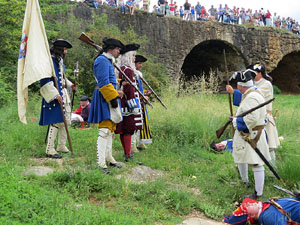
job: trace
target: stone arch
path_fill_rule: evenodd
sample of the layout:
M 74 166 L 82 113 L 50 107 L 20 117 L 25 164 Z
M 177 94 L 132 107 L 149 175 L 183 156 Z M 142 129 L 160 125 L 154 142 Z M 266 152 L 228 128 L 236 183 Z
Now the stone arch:
M 204 74 L 207 75 L 212 71 L 219 76 L 222 82 L 227 80 L 225 71 L 225 67 L 223 50 L 225 49 L 226 53 L 227 67 L 230 75 L 235 71 L 244 70 L 248 62 L 244 56 L 235 46 L 228 42 L 221 40 L 206 40 L 195 46 L 191 50 L 187 55 L 184 60 L 183 64 L 181 68 L 182 75 L 181 79 L 185 81 L 191 80 L 193 76 L 200 77 Z
M 273 71 L 269 73 L 272 76 L 273 80 L 273 84 L 277 86 L 285 93 L 287 93 L 300 94 L 300 51 L 294 51 L 290 53 L 289 53 L 282 58 L 279 62 L 277 66 Z

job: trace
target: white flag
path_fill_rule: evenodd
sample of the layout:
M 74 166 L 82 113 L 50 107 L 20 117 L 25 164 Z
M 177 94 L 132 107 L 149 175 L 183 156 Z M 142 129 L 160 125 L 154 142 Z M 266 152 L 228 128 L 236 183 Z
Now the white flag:
M 50 52 L 46 34 L 43 21 L 41 14 L 38 0 L 27 0 L 26 10 L 25 13 L 22 31 L 22 36 L 19 55 L 18 64 L 17 90 L 18 104 L 18 112 L 20 121 L 26 124 L 26 106 L 28 102 L 28 86 L 35 82 L 47 77 L 55 76 L 53 65 Z

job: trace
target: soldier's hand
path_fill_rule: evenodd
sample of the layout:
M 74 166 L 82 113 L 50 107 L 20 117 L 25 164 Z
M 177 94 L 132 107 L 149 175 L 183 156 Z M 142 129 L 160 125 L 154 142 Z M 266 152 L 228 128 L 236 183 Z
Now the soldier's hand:
M 151 91 L 147 90 L 145 90 L 144 93 L 145 96 L 149 96 L 153 93 Z
M 57 99 L 59 103 L 62 104 L 63 102 L 63 100 L 61 96 L 60 95 L 56 97 L 56 101 Z
M 116 99 L 114 99 L 110 101 L 112 108 L 117 108 L 118 106 L 118 100 Z
M 124 94 L 125 93 L 121 90 L 117 90 L 118 93 L 120 98 L 123 98 Z
M 122 81 L 121 85 L 124 86 L 128 85 L 129 83 L 129 82 L 125 80 L 123 81 Z
M 234 92 L 234 90 L 231 85 L 226 85 L 226 91 L 231 94 L 235 93 Z
M 77 91 L 77 87 L 76 84 L 72 84 L 71 88 L 73 92 L 76 92 Z

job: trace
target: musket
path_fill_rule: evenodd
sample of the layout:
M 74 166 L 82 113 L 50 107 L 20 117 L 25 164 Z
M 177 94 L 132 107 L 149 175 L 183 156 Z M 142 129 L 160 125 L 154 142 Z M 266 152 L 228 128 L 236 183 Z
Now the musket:
M 250 113 L 251 113 L 256 110 L 268 104 L 274 100 L 276 98 L 273 98 L 269 100 L 252 108 L 253 109 L 250 109 L 236 116 L 237 117 L 243 117 Z M 230 118 L 223 126 L 219 128 L 216 132 L 217 137 L 220 138 L 224 132 L 227 127 L 232 121 Z
M 144 101 L 148 104 L 153 108 L 153 106 L 149 101 L 132 82 L 124 72 L 114 63 L 112 63 L 115 68 L 120 72 L 125 80 L 133 87 L 134 87 L 135 91 L 137 91 Z M 97 45 L 92 39 L 83 32 L 82 32 L 79 38 L 82 41 L 94 47 L 98 52 L 102 50 L 101 46 Z
M 227 81 L 227 85 L 229 85 L 229 81 L 228 70 L 226 56 L 225 47 L 223 51 L 224 57 L 224 63 Z M 231 94 L 228 92 L 229 107 L 230 111 L 230 116 L 233 116 L 232 102 L 231 98 Z M 235 130 L 232 124 L 232 129 L 233 135 Z
M 76 87 L 76 81 L 78 77 L 79 71 L 79 65 L 77 60 L 76 62 L 76 66 L 73 72 L 74 72 L 74 84 Z M 73 112 L 74 101 L 76 90 L 74 90 L 72 94 L 71 109 Z
M 273 185 L 273 187 L 292 196 L 295 197 L 300 200 L 300 191 L 298 190 L 294 190 L 293 192 L 284 188 L 281 187 L 277 185 Z
M 165 109 L 169 109 L 167 107 L 163 102 L 152 88 L 144 78 L 140 76 L 140 78 L 142 81 L 150 90 L 154 95 L 156 98 L 161 104 Z
M 63 104 L 59 102 L 60 107 L 62 115 L 63 121 L 67 136 L 67 138 L 69 145 L 72 157 L 74 156 L 72 145 L 69 133 L 68 128 L 65 117 L 64 113 Z M 57 90 L 59 91 L 58 82 L 57 83 L 57 78 L 55 75 L 54 79 L 54 83 Z

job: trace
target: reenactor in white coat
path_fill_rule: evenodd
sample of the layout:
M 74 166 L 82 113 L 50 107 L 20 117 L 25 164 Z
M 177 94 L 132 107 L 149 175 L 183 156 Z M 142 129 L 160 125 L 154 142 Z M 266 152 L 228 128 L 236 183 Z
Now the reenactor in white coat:
M 265 129 L 266 129 L 268 140 L 269 149 L 271 157 L 271 162 L 273 166 L 276 166 L 276 157 L 275 150 L 280 144 L 279 137 L 278 139 L 278 134 L 274 118 L 272 114 L 272 102 L 266 106 L 267 114 L 267 121 Z M 254 82 L 256 86 L 262 93 L 265 98 L 266 101 L 272 99 L 273 97 L 273 89 L 272 82 L 271 84 L 272 79 L 268 74 L 267 76 L 266 71 L 264 66 L 260 64 L 254 64 L 252 67 L 257 73 L 254 79 Z
M 248 164 L 252 169 L 254 174 L 255 184 L 255 193 L 247 196 L 246 197 L 255 199 L 263 195 L 264 181 L 265 176 L 264 171 L 264 162 L 250 145 L 248 142 L 250 140 L 256 142 L 256 146 L 268 161 L 271 159 L 267 142 L 266 135 L 264 131 L 266 115 L 266 107 L 264 106 L 243 117 L 233 117 L 232 122 L 235 129 L 233 140 L 233 156 L 235 163 L 237 163 L 242 180 L 246 182 L 248 181 Z M 236 115 L 238 115 L 256 106 L 265 102 L 265 99 L 262 93 L 255 87 L 252 79 L 256 73 L 255 71 L 248 69 L 245 71 L 233 74 L 232 80 L 236 81 L 238 89 L 242 94 L 242 99 L 238 108 Z

